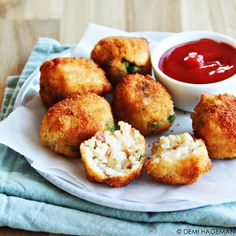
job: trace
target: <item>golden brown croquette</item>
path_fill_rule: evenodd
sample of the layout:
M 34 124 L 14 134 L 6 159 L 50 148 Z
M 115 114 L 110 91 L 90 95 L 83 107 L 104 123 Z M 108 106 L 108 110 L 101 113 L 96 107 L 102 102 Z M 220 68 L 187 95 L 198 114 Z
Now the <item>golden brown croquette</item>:
M 105 72 L 96 65 L 92 60 L 83 58 L 57 58 L 44 62 L 40 68 L 41 75 L 40 78 L 40 95 L 44 104 L 48 107 L 52 106 L 57 102 L 71 95 L 76 94 L 81 94 L 91 92 L 101 95 L 105 94 L 111 91 L 112 89 L 111 85 L 105 76 Z
M 110 105 L 105 99 L 95 94 L 89 93 L 91 94 L 74 95 L 59 102 L 50 108 L 44 117 L 41 125 L 40 136 L 41 143 L 49 148 L 53 151 L 57 153 L 61 154 L 67 157 L 79 157 L 80 155 L 79 147 L 82 142 L 92 137 L 96 132 L 101 131 L 108 129 L 114 129 L 114 123 Z
M 129 37 L 109 37 L 101 40 L 97 43 L 91 53 L 91 57 L 100 67 L 104 69 L 109 80 L 115 85 L 122 81 L 123 77 L 129 74 L 139 73 L 144 75 L 151 74 L 151 64 L 149 48 L 147 40 L 145 38 Z
M 159 141 L 153 144 L 152 153 L 150 157 L 146 163 L 146 168 L 149 174 L 157 181 L 162 183 L 175 184 L 191 184 L 197 181 L 200 177 L 211 169 L 212 165 L 211 160 L 209 159 L 206 147 L 203 141 L 199 139 L 195 140 L 193 138 L 189 133 L 185 133 L 178 135 L 170 135 L 165 137 L 161 137 Z
M 228 94 L 220 94 L 218 95 L 202 95 L 199 102 L 195 108 L 193 113 L 191 114 L 193 130 L 194 130 L 196 136 L 204 140 L 206 144 L 209 154 L 211 158 L 221 159 L 230 158 L 236 158 L 236 97 L 232 95 Z
M 159 133 L 168 129 L 172 124 L 175 118 L 173 103 L 171 97 L 167 91 L 160 83 L 155 81 L 149 75 L 143 76 L 145 75 L 136 74 L 134 75 L 129 75 L 120 83 L 119 83 L 115 89 L 113 99 L 113 110 L 115 115 L 118 120 L 122 120 L 127 122 L 137 129 L 145 136 L 153 135 Z

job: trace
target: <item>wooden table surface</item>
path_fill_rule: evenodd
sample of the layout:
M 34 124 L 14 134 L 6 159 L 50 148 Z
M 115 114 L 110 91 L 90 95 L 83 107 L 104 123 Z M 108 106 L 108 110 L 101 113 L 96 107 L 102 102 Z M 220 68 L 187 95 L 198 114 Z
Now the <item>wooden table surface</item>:
M 165 31 L 176 32 L 190 30 L 207 30 L 214 31 L 226 34 L 236 38 L 236 28 L 235 24 L 236 14 L 236 0 L 0 0 L 0 53 L 1 57 L 0 64 L 0 105 L 1 102 L 7 76 L 19 74 L 21 71 L 35 43 L 40 36 L 52 37 L 63 43 L 74 44 L 78 42 L 89 22 L 91 22 L 117 28 L 128 31 Z M 53 235 L 51 234 L 35 233 L 5 228 L 0 228 L 0 235 Z

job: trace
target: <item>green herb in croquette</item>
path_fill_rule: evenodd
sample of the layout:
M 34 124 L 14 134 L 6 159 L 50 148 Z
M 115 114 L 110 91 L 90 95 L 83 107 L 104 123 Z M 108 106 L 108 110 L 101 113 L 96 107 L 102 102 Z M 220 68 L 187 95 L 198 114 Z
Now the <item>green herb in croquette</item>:
M 127 122 L 139 130 L 144 136 L 148 136 L 157 134 L 166 130 L 170 128 L 174 119 L 174 109 L 173 102 L 170 95 L 164 87 L 160 83 L 155 81 L 152 77 L 148 75 L 144 76 L 137 73 L 138 74 L 129 75 L 125 77 L 123 81 L 119 83 L 115 89 L 113 96 L 113 110 L 117 120 L 122 120 Z

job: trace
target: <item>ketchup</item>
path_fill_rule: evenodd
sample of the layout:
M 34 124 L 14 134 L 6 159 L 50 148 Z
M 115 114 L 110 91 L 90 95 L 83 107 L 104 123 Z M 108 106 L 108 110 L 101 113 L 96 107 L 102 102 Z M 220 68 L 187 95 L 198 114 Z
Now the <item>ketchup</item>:
M 159 63 L 159 67 L 165 74 L 174 79 L 180 81 L 193 84 L 204 84 L 218 82 L 226 79 L 232 76 L 236 73 L 236 49 L 228 44 L 221 42 L 217 42 L 213 40 L 204 38 L 196 41 L 194 41 L 179 45 L 167 51 L 161 58 Z

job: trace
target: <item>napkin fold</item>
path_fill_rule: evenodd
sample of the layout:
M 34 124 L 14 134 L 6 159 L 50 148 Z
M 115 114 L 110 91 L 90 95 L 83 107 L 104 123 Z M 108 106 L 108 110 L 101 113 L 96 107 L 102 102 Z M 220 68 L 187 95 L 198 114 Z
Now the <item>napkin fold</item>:
M 56 233 L 61 233 L 71 235 L 165 235 L 187 235 L 196 230 L 203 234 L 208 232 L 217 233 L 217 235 L 236 234 L 236 202 L 199 208 L 185 211 L 156 213 L 133 212 L 100 206 L 72 196 L 52 185 L 39 175 L 28 163 L 21 155 L 3 145 L 0 145 L 0 226 L 6 226 L 28 230 Z M 63 46 L 58 42 L 54 40 L 46 38 L 40 38 L 33 51 L 20 76 L 10 76 L 7 80 L 7 86 L 5 90 L 1 114 L 2 119 L 6 118 L 13 108 L 15 99 L 19 90 L 29 75 L 45 60 L 54 54 L 69 48 L 69 46 Z

